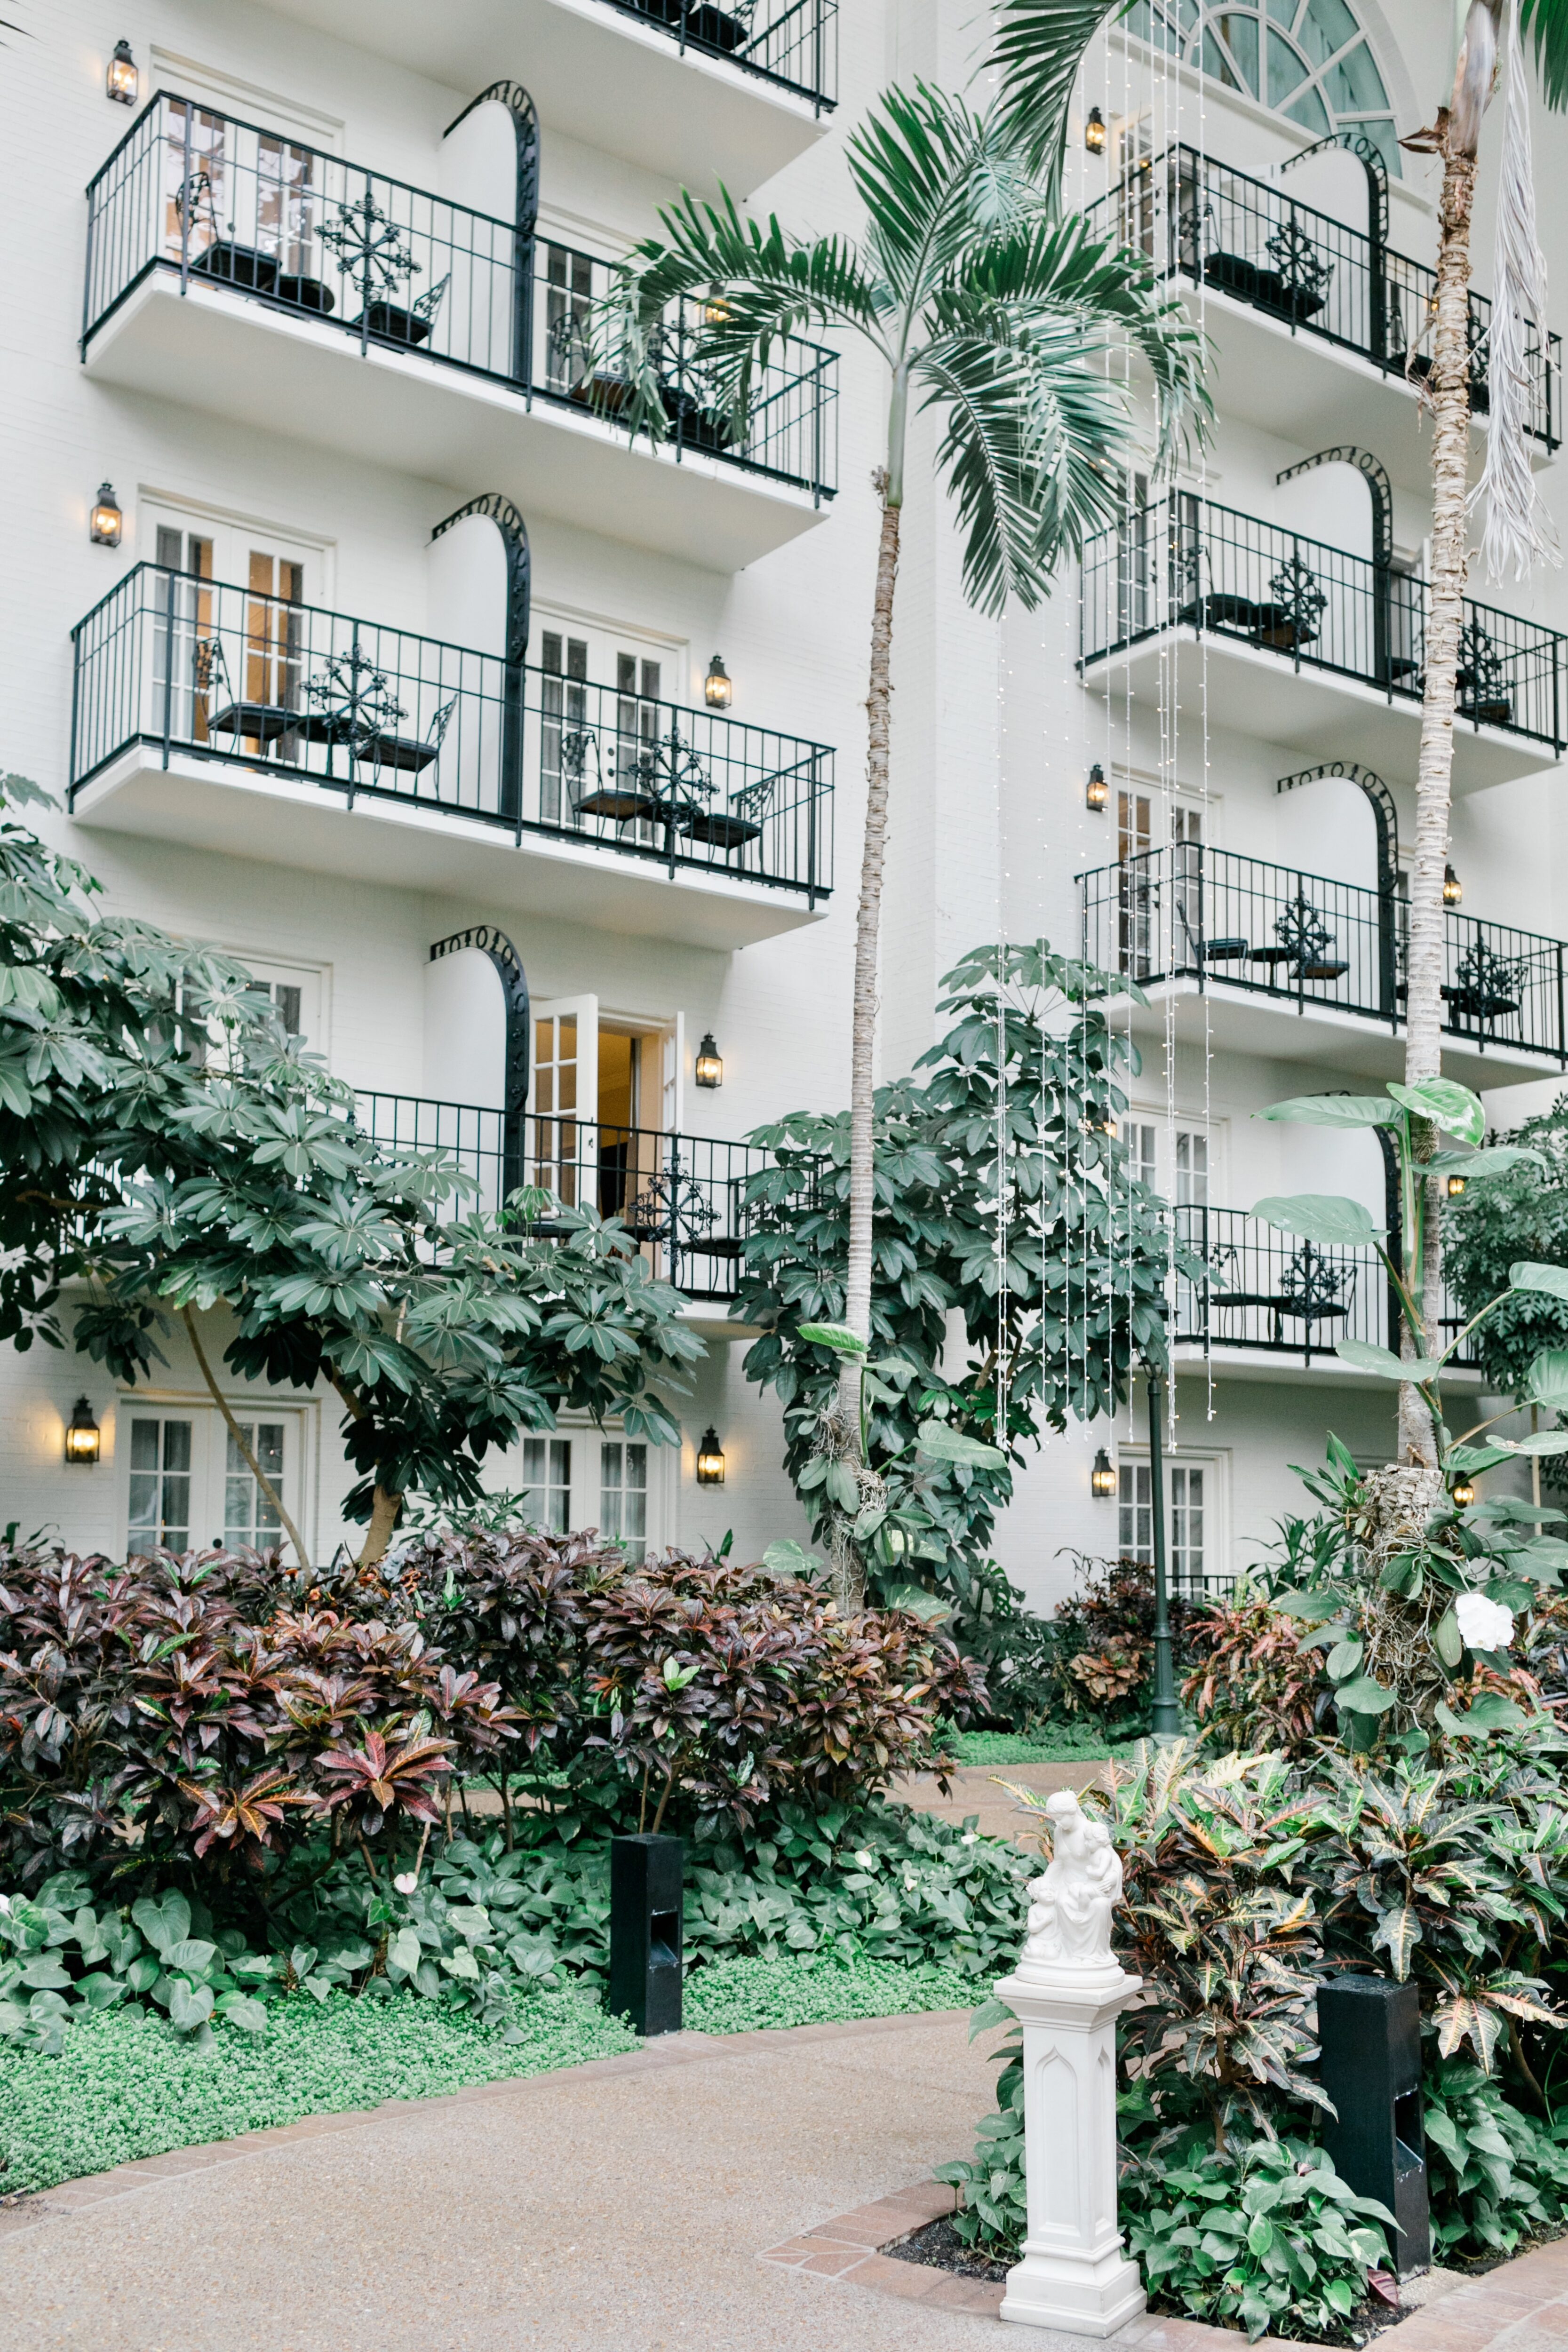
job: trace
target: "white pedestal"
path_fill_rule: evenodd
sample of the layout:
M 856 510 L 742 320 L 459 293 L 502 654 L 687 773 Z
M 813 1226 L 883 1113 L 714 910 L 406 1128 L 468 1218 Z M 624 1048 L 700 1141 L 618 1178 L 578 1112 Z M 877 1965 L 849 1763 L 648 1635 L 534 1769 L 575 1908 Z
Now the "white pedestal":
M 995 1995 L 1011 2007 L 1022 2023 L 1028 2229 L 1022 2261 L 1008 2273 L 1001 2318 L 1092 2337 L 1108 2337 L 1145 2309 L 1146 2297 L 1138 2266 L 1125 2255 L 1117 2224 L 1115 2020 L 1142 1987 L 1116 1963 L 1092 1969 L 1025 1960 L 1016 1973 L 995 1983 Z

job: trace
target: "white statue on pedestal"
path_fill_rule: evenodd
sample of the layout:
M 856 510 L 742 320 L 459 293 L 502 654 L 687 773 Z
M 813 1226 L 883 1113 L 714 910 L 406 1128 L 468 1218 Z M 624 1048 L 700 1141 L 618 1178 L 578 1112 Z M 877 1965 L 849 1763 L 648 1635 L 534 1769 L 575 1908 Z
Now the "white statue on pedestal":
M 1083 1814 L 1077 1794 L 1059 1790 L 1042 1808 L 1051 1822 L 1053 1852 L 1048 1865 L 1028 1886 L 1027 1936 L 1016 1970 L 994 1988 L 1023 2027 L 1027 2226 L 1022 2259 L 1009 2273 L 1001 2319 L 1092 2337 L 1111 2336 L 1146 2306 L 1141 2274 L 1125 2252 L 1117 2226 L 1116 2019 L 1142 1990 L 1138 1978 L 1123 1971 L 1110 1950 L 1111 1916 L 1122 1892 L 1122 1870 L 1106 1825 Z
M 1077 1969 L 1113 1966 L 1110 1949 L 1110 1916 L 1122 1894 L 1123 1874 L 1106 1825 L 1083 1814 L 1076 1792 L 1062 1790 L 1050 1796 L 1046 1809 L 1053 1823 L 1053 1854 L 1047 1870 L 1028 1885 L 1027 1937 L 1022 1957 L 1024 1963 L 1064 1965 Z

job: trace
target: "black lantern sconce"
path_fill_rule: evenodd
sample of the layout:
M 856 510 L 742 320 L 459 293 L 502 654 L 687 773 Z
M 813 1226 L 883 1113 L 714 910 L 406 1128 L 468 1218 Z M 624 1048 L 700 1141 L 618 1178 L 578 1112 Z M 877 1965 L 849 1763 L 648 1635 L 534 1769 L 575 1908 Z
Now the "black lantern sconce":
M 1467 1180 L 1462 1174 L 1450 1174 L 1447 1181 L 1447 1196 L 1452 1200 L 1462 1196 L 1466 1189 Z
M 64 1458 L 67 1465 L 90 1466 L 98 1464 L 100 1454 L 100 1430 L 93 1416 L 89 1400 L 84 1394 L 78 1399 L 65 1433 Z
M 1458 908 L 1463 901 L 1463 885 L 1451 864 L 1446 863 L 1442 896 L 1443 903 L 1446 908 Z
M 715 653 L 711 658 L 705 680 L 705 702 L 710 709 L 721 711 L 729 709 L 732 698 L 732 683 L 726 670 L 721 654 Z
M 1090 812 L 1100 814 L 1105 813 L 1109 803 L 1110 788 L 1101 765 L 1097 762 L 1091 768 L 1085 786 L 1085 805 Z
M 104 481 L 101 485 L 90 513 L 89 534 L 91 542 L 115 548 L 121 543 L 123 517 L 110 483 Z
M 1091 1493 L 1098 1499 L 1107 1499 L 1115 1496 L 1118 1488 L 1117 1473 L 1105 1447 L 1097 1450 L 1091 1472 Z
M 1084 141 L 1086 149 L 1091 155 L 1100 156 L 1105 152 L 1108 142 L 1108 128 L 1101 111 L 1098 106 L 1090 109 L 1085 123 Z
M 121 37 L 116 45 L 106 69 L 106 94 L 109 99 L 130 107 L 135 105 L 139 90 L 139 72 L 128 41 Z
M 696 1460 L 696 1480 L 698 1485 L 710 1487 L 721 1486 L 725 1484 L 725 1459 L 714 1426 L 710 1424 L 699 1445 Z
M 1464 1509 L 1475 1502 L 1477 1490 L 1473 1478 L 1468 1475 L 1460 1475 L 1455 1482 L 1451 1489 L 1451 1497 L 1457 1508 Z
M 694 1066 L 695 1084 L 704 1088 L 716 1090 L 722 1086 L 723 1066 L 712 1032 L 706 1032 L 696 1053 Z

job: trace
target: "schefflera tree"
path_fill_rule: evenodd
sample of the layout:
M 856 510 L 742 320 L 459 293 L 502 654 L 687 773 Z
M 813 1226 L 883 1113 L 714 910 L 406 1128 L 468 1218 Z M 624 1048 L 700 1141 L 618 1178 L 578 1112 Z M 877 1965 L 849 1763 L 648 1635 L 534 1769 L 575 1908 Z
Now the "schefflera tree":
M 1338 1195 L 1271 1196 L 1257 1202 L 1254 1213 L 1263 1223 L 1321 1247 L 1375 1251 L 1389 1276 L 1410 1355 L 1348 1338 L 1338 1340 L 1335 1352 L 1347 1364 L 1412 1389 L 1428 1421 L 1425 1442 L 1393 1467 L 1401 1482 L 1389 1487 L 1390 1512 L 1394 1518 L 1429 1512 L 1456 1478 L 1475 1475 L 1512 1457 L 1568 1454 L 1568 1427 L 1540 1430 L 1520 1438 L 1475 1442 L 1515 1410 L 1514 1404 L 1455 1438 L 1444 1421 L 1440 1380 L 1471 1336 L 1505 1307 L 1536 1299 L 1568 1301 L 1568 1267 L 1520 1257 L 1509 1265 L 1507 1285 L 1477 1307 L 1446 1345 L 1427 1271 L 1435 1234 L 1434 1191 L 1453 1175 L 1463 1179 L 1468 1192 L 1523 1170 L 1545 1171 L 1543 1154 L 1527 1145 L 1483 1145 L 1486 1112 L 1478 1096 L 1456 1081 L 1434 1077 L 1415 1085 L 1389 1083 L 1383 1097 L 1315 1096 L 1278 1102 L 1261 1114 L 1265 1118 L 1348 1130 L 1384 1129 L 1392 1139 L 1399 1174 L 1399 1246 L 1359 1201 Z M 1521 1372 L 1523 1400 L 1553 1412 L 1568 1412 L 1568 1350 L 1542 1349 Z M 1432 1153 L 1427 1140 L 1432 1130 L 1451 1140 Z
M 367 1527 L 362 1565 L 379 1560 L 410 1491 L 454 1507 L 477 1498 L 484 1457 L 573 1407 L 658 1444 L 677 1442 L 679 1427 L 661 1385 L 677 1384 L 702 1345 L 681 1323 L 679 1294 L 652 1277 L 623 1225 L 550 1203 L 560 1242 L 531 1232 L 545 1196 L 520 1191 L 499 1217 L 465 1207 L 473 1181 L 440 1153 L 390 1153 L 354 1124 L 353 1093 L 283 1035 L 272 1006 L 240 962 L 129 919 L 94 917 L 92 878 L 9 816 L 0 835 L 0 1340 L 77 1347 L 132 1386 L 163 1359 L 159 1338 L 181 1323 L 217 1411 L 302 1565 L 304 1540 L 229 1406 L 204 1317 L 222 1309 L 232 1318 L 220 1358 L 234 1380 L 333 1390 L 343 1407 L 343 1447 L 357 1475 L 344 1509 Z M 48 801 L 28 780 L 6 777 L 0 808 Z
M 849 1591 L 920 1606 L 922 1585 L 971 1625 L 994 1597 L 989 1559 L 995 1517 L 1012 1496 L 1014 1474 L 1044 1433 L 1115 1411 L 1139 1366 L 1167 1365 L 1167 1296 L 1174 1281 L 1201 1278 L 1202 1262 L 1175 1244 L 1164 1203 L 1133 1175 L 1116 1129 L 1136 1050 L 1106 1016 L 1111 997 L 1144 1001 L 1134 982 L 1057 954 L 1044 942 L 979 947 L 945 976 L 940 1012 L 953 1021 L 909 1077 L 878 1088 L 869 1340 L 845 1324 L 845 1244 L 854 1178 L 851 1117 L 799 1112 L 756 1132 L 778 1163 L 751 1181 L 754 1220 L 734 1314 L 764 1328 L 745 1357 L 747 1377 L 777 1393 L 784 1407 L 787 1469 Z M 857 1448 L 837 1442 L 832 1425 L 845 1362 L 858 1372 L 861 1419 Z M 952 1365 L 961 1341 L 969 1362 Z

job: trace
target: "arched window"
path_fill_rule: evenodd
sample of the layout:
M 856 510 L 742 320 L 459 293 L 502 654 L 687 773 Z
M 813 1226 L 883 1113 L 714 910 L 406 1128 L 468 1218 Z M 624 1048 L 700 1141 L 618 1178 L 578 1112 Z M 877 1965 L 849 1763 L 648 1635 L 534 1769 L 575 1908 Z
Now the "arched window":
M 1127 17 L 1129 28 L 1167 53 L 1197 66 L 1225 86 L 1265 103 L 1319 137 L 1342 129 L 1358 130 L 1378 144 L 1391 175 L 1400 175 L 1400 156 L 1390 101 L 1370 47 L 1346 0 L 1258 0 L 1258 6 L 1202 5 L 1200 0 L 1139 0 Z

